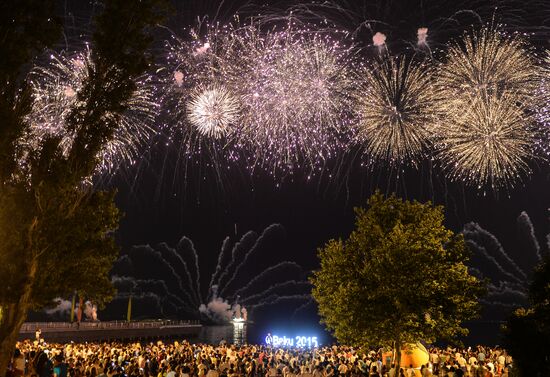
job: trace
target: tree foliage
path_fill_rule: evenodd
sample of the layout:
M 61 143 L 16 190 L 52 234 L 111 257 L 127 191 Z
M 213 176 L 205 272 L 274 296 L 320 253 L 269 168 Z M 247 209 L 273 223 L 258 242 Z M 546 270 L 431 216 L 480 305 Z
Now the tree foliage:
M 96 18 L 92 47 L 93 70 L 88 81 L 77 94 L 77 100 L 65 123 L 75 137 L 68 153 L 62 153 L 59 137 L 46 138 L 36 150 L 31 150 L 29 162 L 24 165 L 18 159 L 16 147 L 33 120 L 28 117 L 33 99 L 31 90 L 24 80 L 33 58 L 46 47 L 53 44 L 60 32 L 60 24 L 55 17 L 54 0 L 8 0 L 0 5 L 0 130 L 0 263 L 0 366 L 0 376 L 4 372 L 7 358 L 11 355 L 16 336 L 28 310 L 46 305 L 56 297 L 66 295 L 75 290 L 101 304 L 114 294 L 108 274 L 118 252 L 112 236 L 118 225 L 119 213 L 113 201 L 114 193 L 94 190 L 89 181 L 99 161 L 99 154 L 106 143 L 112 139 L 135 88 L 135 78 L 146 70 L 152 60 L 147 51 L 151 39 L 149 29 L 160 20 L 162 0 L 105 0 L 103 12 Z
M 525 376 L 541 377 L 550 375 L 550 256 L 546 256 L 542 262 L 535 271 L 529 291 L 529 298 L 532 306 L 528 309 L 521 308 L 515 311 L 508 321 L 504 329 L 506 346 L 514 360 L 514 366 L 518 368 L 519 374 Z
M 461 234 L 455 234 L 444 226 L 443 208 L 417 202 L 404 201 L 394 196 L 385 199 L 380 193 L 376 193 L 368 201 L 368 209 L 356 208 L 356 227 L 347 239 L 331 240 L 318 251 L 321 268 L 312 275 L 313 296 L 318 303 L 322 321 L 334 334 L 339 341 L 348 344 L 366 346 L 397 346 L 398 351 L 403 343 L 414 343 L 421 340 L 429 342 L 464 334 L 468 331 L 460 325 L 463 321 L 474 317 L 478 310 L 478 297 L 483 291 L 482 283 L 468 273 L 465 263 L 468 259 L 468 253 Z

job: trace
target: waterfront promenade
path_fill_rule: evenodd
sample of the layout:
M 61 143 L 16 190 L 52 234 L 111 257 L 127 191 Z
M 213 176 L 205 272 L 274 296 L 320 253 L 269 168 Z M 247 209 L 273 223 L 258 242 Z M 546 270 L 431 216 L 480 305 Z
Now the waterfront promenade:
M 99 321 L 74 323 L 66 322 L 32 322 L 24 323 L 20 331 L 19 340 L 30 339 L 35 339 L 37 329 L 41 329 L 41 338 L 48 342 L 66 342 L 73 341 L 78 342 L 95 341 L 153 339 L 153 338 L 190 337 L 197 336 L 200 332 L 202 325 L 197 321 L 186 320 L 174 321 L 135 321 L 131 322 L 121 321 Z

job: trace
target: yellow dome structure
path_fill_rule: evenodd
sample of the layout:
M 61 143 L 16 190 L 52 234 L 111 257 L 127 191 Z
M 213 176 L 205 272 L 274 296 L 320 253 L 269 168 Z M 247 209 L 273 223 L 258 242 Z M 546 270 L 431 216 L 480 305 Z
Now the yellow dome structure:
M 429 362 L 429 353 L 424 346 L 420 342 L 415 344 L 408 344 L 404 345 L 401 354 L 401 367 L 409 367 L 412 365 L 413 368 L 419 368 Z
M 403 345 L 401 352 L 401 359 L 400 366 L 406 370 L 412 366 L 414 370 L 415 376 L 421 377 L 420 371 L 420 367 L 428 363 L 429 361 L 429 353 L 424 346 L 420 342 L 415 344 L 407 344 Z M 391 359 L 393 355 L 392 351 L 383 354 L 384 360 Z

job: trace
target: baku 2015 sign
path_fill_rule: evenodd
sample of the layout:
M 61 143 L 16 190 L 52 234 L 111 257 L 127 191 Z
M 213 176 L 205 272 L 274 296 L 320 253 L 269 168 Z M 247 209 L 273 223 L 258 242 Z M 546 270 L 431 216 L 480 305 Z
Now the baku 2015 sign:
M 269 332 L 265 338 L 266 345 L 274 347 L 286 347 L 309 348 L 317 348 L 319 345 L 318 340 L 316 336 L 300 336 L 290 337 L 273 335 Z

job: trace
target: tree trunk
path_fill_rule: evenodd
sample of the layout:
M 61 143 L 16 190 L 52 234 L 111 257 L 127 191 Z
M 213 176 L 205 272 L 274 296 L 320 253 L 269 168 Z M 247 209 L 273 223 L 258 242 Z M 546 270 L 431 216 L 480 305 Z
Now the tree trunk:
M 34 257 L 30 262 L 26 281 L 22 288 L 22 293 L 18 303 L 9 303 L 2 306 L 2 318 L 0 322 L 0 377 L 5 377 L 8 365 L 13 355 L 19 332 L 22 325 L 26 319 L 27 313 L 30 303 L 32 289 L 37 267 L 37 261 Z
M 401 362 L 401 342 L 399 338 L 395 341 L 395 360 L 394 358 L 396 370 L 395 377 L 399 377 L 400 376 Z
M 16 304 L 9 304 L 4 307 L 5 314 L 0 329 L 0 376 L 5 376 L 7 368 L 13 354 L 15 346 L 21 325 L 24 323 L 26 316 L 26 309 L 22 308 L 27 306 L 21 302 Z

